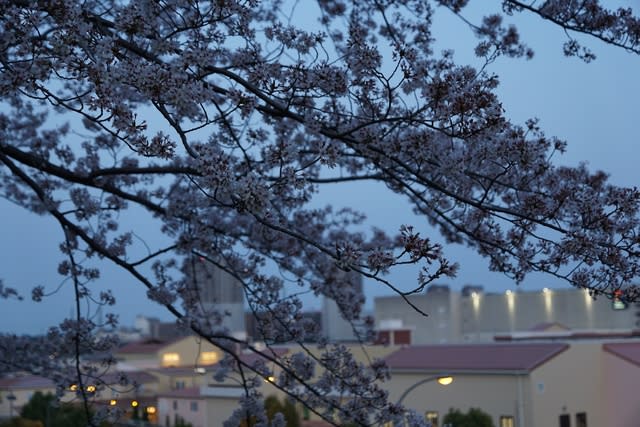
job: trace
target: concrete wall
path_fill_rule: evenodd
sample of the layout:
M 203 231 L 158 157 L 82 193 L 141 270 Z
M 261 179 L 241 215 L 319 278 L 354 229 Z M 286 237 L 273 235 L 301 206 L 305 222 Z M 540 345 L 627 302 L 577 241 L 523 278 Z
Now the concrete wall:
M 385 320 L 401 320 L 403 325 L 413 327 L 412 334 L 412 343 L 446 343 L 457 342 L 461 340 L 460 327 L 461 323 L 460 310 L 460 294 L 455 292 L 432 292 L 410 296 L 408 300 L 422 311 L 428 314 L 427 318 L 410 307 L 402 298 L 397 296 L 375 298 L 375 318 L 378 325 Z
M 379 297 L 375 299 L 375 315 L 377 326 L 388 320 L 400 320 L 404 328 L 413 328 L 413 344 L 491 341 L 495 335 L 519 331 L 530 331 L 533 327 L 542 323 L 557 322 L 573 330 L 629 330 L 635 328 L 638 320 L 635 315 L 640 309 L 633 305 L 625 310 L 613 310 L 611 301 L 605 298 L 594 300 L 584 290 L 572 289 L 553 290 L 548 289 L 534 292 L 519 292 L 515 290 L 502 293 L 489 293 L 475 292 L 464 295 L 457 291 L 441 292 L 428 292 L 410 297 L 410 301 L 429 316 L 423 316 L 413 309 L 399 296 Z

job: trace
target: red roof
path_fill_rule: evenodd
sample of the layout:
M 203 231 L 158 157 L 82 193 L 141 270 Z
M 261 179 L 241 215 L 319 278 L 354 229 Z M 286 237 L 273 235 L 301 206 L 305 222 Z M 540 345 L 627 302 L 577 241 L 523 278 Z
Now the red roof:
M 255 352 L 248 350 L 239 355 L 239 358 L 245 363 L 250 366 L 251 366 L 259 360 L 261 360 L 268 364 L 271 359 L 278 359 L 289 352 L 288 348 L 278 347 L 269 347 L 259 352 Z
M 449 372 L 472 371 L 531 371 L 567 349 L 570 345 L 559 343 L 520 344 L 492 344 L 435 345 L 427 346 L 412 346 L 401 349 L 391 354 L 385 360 L 391 370 L 419 370 Z
M 167 391 L 165 392 L 159 393 L 158 397 L 163 397 L 186 398 L 197 398 L 201 396 L 200 387 L 190 387 L 188 388 L 180 389 Z
M 608 352 L 617 356 L 633 364 L 640 366 L 640 342 L 629 342 L 627 343 L 611 343 L 603 344 L 603 349 Z

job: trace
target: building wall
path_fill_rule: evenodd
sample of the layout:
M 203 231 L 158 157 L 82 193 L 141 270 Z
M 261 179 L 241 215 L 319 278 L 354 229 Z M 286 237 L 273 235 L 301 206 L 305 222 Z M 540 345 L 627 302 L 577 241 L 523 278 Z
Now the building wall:
M 545 322 L 556 322 L 562 324 L 571 329 L 583 330 L 588 329 L 629 329 L 635 327 L 634 307 L 630 307 L 625 310 L 613 311 L 611 301 L 603 297 L 595 300 L 584 291 L 576 289 L 566 289 L 562 290 L 550 290 L 535 292 L 516 292 L 493 294 L 484 294 L 480 293 L 462 298 L 466 301 L 462 305 L 464 321 L 462 334 L 471 336 L 478 333 L 508 332 L 529 330 L 538 324 Z
M 640 384 L 640 366 L 629 362 L 615 355 L 604 351 L 602 360 L 603 376 L 603 388 L 601 393 L 606 409 L 604 425 L 620 427 L 637 427 L 640 423 L 640 394 L 637 389 Z
M 519 394 L 524 393 L 525 387 L 518 387 L 519 381 L 527 379 L 522 376 L 510 374 L 497 375 L 465 374 L 455 374 L 453 383 L 443 386 L 434 381 L 419 386 L 407 394 L 402 403 L 406 408 L 416 410 L 419 414 L 424 414 L 428 411 L 438 411 L 439 427 L 443 427 L 442 420 L 451 408 L 459 409 L 465 412 L 472 408 L 479 408 L 491 415 L 495 425 L 499 427 L 499 420 L 501 416 L 513 416 L 517 426 L 522 425 L 517 423 Z M 385 388 L 390 391 L 390 401 L 397 401 L 403 392 L 419 381 L 439 373 L 405 373 L 393 372 L 392 379 Z
M 161 365 L 167 366 L 166 360 L 167 360 L 166 354 L 178 354 L 179 360 L 175 363 L 170 364 L 174 366 L 186 366 L 207 365 L 215 363 L 223 358 L 223 354 L 220 350 L 205 340 L 190 336 L 168 345 L 159 352 L 159 356 Z M 214 352 L 217 356 L 213 359 L 203 360 L 203 353 L 209 353 Z
M 245 332 L 244 305 L 244 294 L 241 282 L 222 269 L 202 258 L 195 257 L 185 263 L 185 273 L 195 294 L 194 296 L 200 303 L 204 312 L 219 313 L 229 312 L 231 315 L 222 317 L 222 326 L 227 327 L 233 333 L 240 334 Z
M 460 315 L 460 293 L 452 292 L 437 291 L 409 296 L 411 303 L 424 312 L 428 314 L 426 317 L 412 308 L 399 296 L 381 297 L 375 299 L 375 318 L 378 325 L 384 320 L 401 320 L 403 327 L 412 327 L 412 344 L 433 343 L 448 343 L 461 341 L 460 326 L 461 322 Z
M 206 401 L 198 396 L 191 399 L 187 398 L 159 397 L 158 402 L 158 424 L 165 427 L 173 426 L 178 418 L 179 418 L 190 424 L 194 427 L 208 427 L 218 424 L 207 424 L 207 414 Z
M 548 427 L 559 426 L 559 415 L 568 414 L 571 419 L 571 425 L 576 425 L 576 413 L 587 412 L 588 426 L 601 426 L 616 425 L 605 422 L 605 411 L 604 407 L 602 369 L 603 359 L 602 342 L 580 342 L 571 344 L 569 348 L 533 371 L 530 376 L 531 381 L 530 386 L 531 399 L 529 403 L 532 417 L 525 427 Z
M 602 297 L 595 300 L 584 291 L 577 289 L 548 290 L 532 292 L 522 292 L 510 291 L 502 293 L 485 293 L 478 291 L 463 293 L 451 290 L 445 292 L 440 285 L 434 292 L 430 291 L 410 297 L 410 301 L 427 314 L 427 318 L 407 305 L 400 296 L 379 297 L 375 299 L 375 316 L 378 327 L 383 322 L 390 320 L 400 320 L 404 328 L 414 328 L 411 341 L 415 344 L 491 341 L 496 334 L 520 331 L 529 331 L 538 324 L 556 322 L 574 330 L 628 330 L 636 327 L 636 312 L 640 310 L 636 306 L 631 306 L 625 310 L 613 310 L 611 301 Z
M 207 427 L 222 427 L 224 422 L 231 416 L 234 410 L 238 408 L 238 400 L 229 398 L 227 399 L 217 398 L 219 399 L 211 399 L 207 400 L 206 413 Z

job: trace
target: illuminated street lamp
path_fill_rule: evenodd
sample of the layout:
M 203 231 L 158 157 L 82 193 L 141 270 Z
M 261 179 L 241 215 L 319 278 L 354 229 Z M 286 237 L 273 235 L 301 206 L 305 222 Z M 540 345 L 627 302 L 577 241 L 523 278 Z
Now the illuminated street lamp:
M 407 396 L 412 391 L 423 384 L 435 381 L 439 384 L 443 386 L 450 385 L 453 381 L 455 377 L 448 375 L 438 375 L 423 379 L 413 384 L 405 390 L 395 404 L 400 405 Z M 403 418 L 403 426 L 405 422 Z

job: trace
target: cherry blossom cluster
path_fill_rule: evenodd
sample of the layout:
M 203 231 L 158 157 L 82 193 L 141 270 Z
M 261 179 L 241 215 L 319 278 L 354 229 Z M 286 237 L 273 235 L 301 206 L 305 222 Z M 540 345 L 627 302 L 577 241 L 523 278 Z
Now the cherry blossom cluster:
M 115 305 L 113 294 L 95 285 L 105 264 L 124 270 L 182 325 L 227 352 L 232 362 L 221 365 L 217 378 L 237 369 L 254 372 L 243 376 L 246 393 L 228 426 L 249 418 L 266 423 L 259 386 L 265 367 L 241 362 L 236 353 L 240 346 L 262 354 L 261 350 L 230 335 L 222 325 L 228 313 L 201 305 L 198 290 L 189 284 L 189 264 L 202 258 L 238 280 L 266 343 L 289 341 L 301 345 L 301 352 L 278 362 L 277 387 L 332 423 L 378 424 L 398 419 L 404 409 L 389 402 L 380 384 L 387 376 L 381 364 L 361 365 L 341 346 L 328 346 L 321 357 L 306 351 L 303 343 L 311 338 L 325 342 L 314 323 L 303 318 L 302 293 L 332 298 L 363 341 L 371 337 L 372 321 L 363 317 L 362 279 L 393 291 L 406 298 L 441 277 L 454 275 L 456 269 L 421 224 L 394 224 L 397 234 L 367 228 L 365 215 L 352 208 L 319 207 L 313 198 L 327 186 L 368 180 L 403 196 L 415 212 L 438 229 L 447 241 L 470 245 L 489 260 L 490 268 L 520 281 L 533 270 L 557 276 L 596 295 L 619 296 L 630 302 L 639 299 L 640 191 L 612 186 L 604 173 L 555 165 L 554 156 L 563 152 L 566 143 L 546 134 L 535 120 L 513 124 L 506 116 L 495 91 L 500 79 L 488 71 L 497 56 L 530 57 L 533 53 L 511 22 L 519 13 L 531 13 L 566 30 L 565 52 L 591 61 L 595 56 L 572 36 L 577 33 L 640 54 L 640 22 L 630 9 L 609 10 L 595 0 L 502 1 L 502 9 L 474 23 L 464 16 L 469 0 L 316 1 L 254 0 L 194 1 L 20 0 L 0 3 L 0 194 L 31 212 L 53 216 L 62 229 L 60 276 L 75 291 L 76 315 L 55 328 L 25 362 L 33 370 L 57 378 L 61 387 L 71 376 L 98 375 L 81 357 L 87 350 L 107 350 L 113 339 L 95 337 L 96 318 L 80 310 L 80 304 Z M 452 52 L 434 53 L 432 27 L 435 7 L 445 8 L 464 19 L 478 38 L 476 53 L 486 63 L 482 69 L 456 64 Z M 145 244 L 122 218 L 145 213 L 165 238 L 155 246 Z M 21 361 L 4 355 L 26 354 L 33 344 L 13 336 L 2 337 L 3 370 Z M 408 264 L 419 267 L 415 283 L 403 287 L 388 280 L 388 273 Z M 30 291 L 33 300 L 45 302 L 56 285 L 41 285 Z M 55 364 L 54 347 L 72 351 L 64 363 Z M 0 297 L 16 297 L 19 291 L 0 282 Z M 311 24 L 298 18 L 300 8 L 315 18 Z M 105 324 L 114 328 L 118 317 L 110 313 Z

